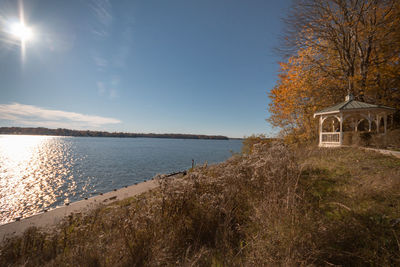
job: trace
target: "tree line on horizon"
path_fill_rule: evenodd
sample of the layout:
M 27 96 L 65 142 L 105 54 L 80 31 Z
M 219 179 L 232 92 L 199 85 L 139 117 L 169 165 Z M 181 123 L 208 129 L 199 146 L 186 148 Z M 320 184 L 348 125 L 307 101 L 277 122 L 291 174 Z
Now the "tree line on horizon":
M 52 129 L 40 127 L 35 128 L 25 127 L 0 127 L 0 134 L 6 134 L 29 135 L 45 135 L 64 136 L 87 137 L 110 137 L 133 138 L 143 137 L 152 138 L 160 138 L 183 139 L 205 139 L 224 140 L 228 140 L 229 138 L 225 136 L 217 135 L 207 135 L 185 134 L 177 134 L 173 133 L 169 134 L 167 133 L 163 134 L 149 133 L 135 133 L 113 132 L 100 131 L 80 130 L 75 130 L 60 128 L 56 129 Z
M 295 0 L 288 17 L 284 19 L 286 26 L 280 51 L 285 61 L 280 63 L 280 69 L 277 84 L 269 93 L 270 102 L 269 107 L 270 117 L 266 120 L 274 126 L 281 128 L 283 134 L 302 140 L 314 138 L 317 134 L 317 122 L 312 115 L 317 111 L 343 101 L 345 96 L 350 93 L 354 95 L 356 100 L 393 107 L 400 110 L 400 1 L 396 0 Z M 400 124 L 399 111 L 394 116 L 395 124 Z

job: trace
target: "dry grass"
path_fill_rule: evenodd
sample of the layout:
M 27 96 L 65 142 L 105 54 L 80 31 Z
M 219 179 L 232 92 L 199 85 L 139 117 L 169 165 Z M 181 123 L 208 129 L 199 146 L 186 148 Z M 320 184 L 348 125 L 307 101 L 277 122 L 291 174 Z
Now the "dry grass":
M 46 233 L 34 228 L 29 229 L 22 237 L 7 240 L 1 248 L 0 266 L 24 265 L 30 266 L 189 266 L 338 265 L 351 266 L 400 265 L 400 160 L 371 152 L 351 149 L 323 149 L 301 148 L 291 149 L 282 144 L 252 144 L 251 153 L 235 156 L 223 163 L 211 166 L 198 166 L 181 179 L 160 179 L 160 188 L 136 198 L 128 199 L 96 210 L 89 214 L 69 216 L 53 233 Z

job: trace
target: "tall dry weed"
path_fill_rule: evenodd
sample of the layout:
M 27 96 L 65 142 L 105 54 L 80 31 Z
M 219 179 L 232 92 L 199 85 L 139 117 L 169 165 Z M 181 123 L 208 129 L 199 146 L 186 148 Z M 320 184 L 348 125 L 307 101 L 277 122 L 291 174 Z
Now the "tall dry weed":
M 400 236 L 400 224 L 396 224 L 396 207 L 400 206 L 400 197 L 395 190 L 399 185 L 399 172 L 392 169 L 400 166 L 399 162 L 364 152 L 354 152 L 350 150 L 334 150 L 305 147 L 290 148 L 281 142 L 251 143 L 252 149 L 242 155 L 236 155 L 221 164 L 195 167 L 182 178 L 159 178 L 160 188 L 144 195 L 99 208 L 93 212 L 69 217 L 52 234 L 30 229 L 21 237 L 6 241 L 0 250 L 0 265 L 54 266 L 58 265 L 99 266 L 254 266 L 283 265 L 288 266 L 311 265 L 373 265 L 382 262 L 388 265 L 399 263 L 398 243 L 396 237 Z M 363 169 L 373 163 L 380 164 L 375 176 L 371 177 L 371 171 Z M 360 165 L 354 171 L 354 162 L 359 162 L 359 157 L 369 161 L 364 165 Z M 383 173 L 387 176 L 382 183 L 372 184 L 367 181 L 376 181 Z

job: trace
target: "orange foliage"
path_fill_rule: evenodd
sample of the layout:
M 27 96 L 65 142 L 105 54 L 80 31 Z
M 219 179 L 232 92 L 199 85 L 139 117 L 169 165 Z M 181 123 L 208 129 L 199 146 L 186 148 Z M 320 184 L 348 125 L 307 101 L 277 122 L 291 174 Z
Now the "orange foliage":
M 276 85 L 269 93 L 270 102 L 269 109 L 271 116 L 267 119 L 273 126 L 280 127 L 286 136 L 298 140 L 305 140 L 314 138 L 318 131 L 317 122 L 312 116 L 316 111 L 343 101 L 346 94 L 350 91 L 358 98 L 367 102 L 391 106 L 400 109 L 400 28 L 394 25 L 400 25 L 400 2 L 395 2 L 393 8 L 377 5 L 363 11 L 362 19 L 354 17 L 354 21 L 343 23 L 340 27 L 352 34 L 348 42 L 354 42 L 354 48 L 345 51 L 340 48 L 337 40 L 326 38 L 323 31 L 328 31 L 330 26 L 323 28 L 337 18 L 326 16 L 322 18 L 326 20 L 321 25 L 320 32 L 316 33 L 316 29 L 305 28 L 299 33 L 302 37 L 303 42 L 295 55 L 289 58 L 287 62 L 280 63 L 280 71 Z M 346 59 L 342 53 L 353 52 L 352 71 L 349 75 Z M 372 20 L 377 17 L 381 17 L 381 22 Z M 378 27 L 381 23 L 385 23 L 386 27 Z

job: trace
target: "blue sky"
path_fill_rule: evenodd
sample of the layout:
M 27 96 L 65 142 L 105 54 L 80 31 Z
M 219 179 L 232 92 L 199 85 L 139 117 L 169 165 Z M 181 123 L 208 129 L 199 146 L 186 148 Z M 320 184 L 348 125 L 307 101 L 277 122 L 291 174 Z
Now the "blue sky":
M 289 8 L 290 0 L 273 1 L 257 0 L 146 0 L 139 1 L 75 0 L 32 0 L 21 2 L 0 0 L 0 126 L 25 126 L 135 132 L 214 134 L 241 137 L 259 133 L 270 134 L 277 132 L 266 123 L 269 98 L 266 93 L 276 84 L 279 59 L 274 51 L 283 27 L 281 20 Z M 9 29 L 14 24 L 19 22 L 19 10 L 24 10 L 25 25 L 32 31 L 32 37 L 25 41 L 25 53 L 21 49 L 21 40 Z

